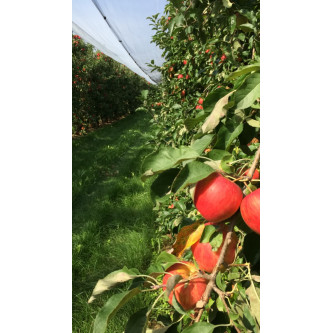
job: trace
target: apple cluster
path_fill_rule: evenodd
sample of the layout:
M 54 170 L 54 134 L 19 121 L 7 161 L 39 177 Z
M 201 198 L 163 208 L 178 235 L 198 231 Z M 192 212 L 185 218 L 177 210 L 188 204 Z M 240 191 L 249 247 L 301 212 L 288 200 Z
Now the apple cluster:
M 222 243 L 217 249 L 212 247 L 211 243 L 197 241 L 191 247 L 193 257 L 201 272 L 212 273 L 217 263 L 227 235 L 228 227 L 224 222 L 235 214 L 239 209 L 244 222 L 255 232 L 260 234 L 260 188 L 256 190 L 244 197 L 241 189 L 236 183 L 231 181 L 218 172 L 215 172 L 210 175 L 196 184 L 194 194 L 194 204 L 201 215 L 208 221 L 205 226 L 212 225 L 216 227 L 217 233 L 223 234 Z M 202 277 L 194 277 L 198 274 L 198 270 L 192 262 L 182 261 L 171 266 L 166 272 L 163 279 L 164 291 L 166 287 L 167 282 L 172 275 L 180 275 L 184 281 L 177 283 L 172 291 L 169 295 L 169 303 L 173 306 L 173 297 L 187 311 L 195 308 L 197 303 L 202 297 L 207 285 L 208 280 Z M 229 265 L 234 262 L 236 254 L 238 239 L 234 231 L 231 233 L 231 239 L 224 257 L 224 264 Z M 256 169 L 252 178 L 259 179 L 259 173 Z M 240 174 L 244 176 L 248 175 L 249 169 Z

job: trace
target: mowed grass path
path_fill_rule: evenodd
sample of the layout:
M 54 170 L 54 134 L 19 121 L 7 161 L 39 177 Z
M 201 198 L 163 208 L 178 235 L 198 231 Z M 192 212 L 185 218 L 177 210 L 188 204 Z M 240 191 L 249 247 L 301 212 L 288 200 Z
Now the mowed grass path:
M 73 177 L 73 261 L 73 333 L 86 333 L 91 331 L 94 319 L 98 310 L 105 302 L 112 292 L 102 295 L 93 304 L 86 304 L 97 281 L 113 271 L 123 267 L 136 268 L 144 273 L 152 259 L 153 251 L 154 225 L 153 204 L 150 197 L 149 190 L 150 182 L 143 184 L 140 178 L 140 168 L 144 157 L 152 151 L 153 147 L 147 143 L 150 137 L 149 128 L 149 117 L 139 112 L 114 124 L 95 131 L 84 137 L 73 139 L 72 161 Z M 109 326 L 108 332 L 119 333 L 123 332 L 127 318 L 134 312 L 151 303 L 149 292 L 135 297 L 123 310 L 119 311 Z

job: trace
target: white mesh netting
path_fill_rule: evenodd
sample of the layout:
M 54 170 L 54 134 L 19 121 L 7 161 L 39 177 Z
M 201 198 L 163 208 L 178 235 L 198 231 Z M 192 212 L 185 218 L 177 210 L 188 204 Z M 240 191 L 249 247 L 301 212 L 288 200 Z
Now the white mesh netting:
M 146 0 L 142 1 L 136 0 L 72 0 L 72 29 L 74 33 L 79 35 L 87 42 L 93 45 L 102 52 L 118 62 L 123 64 L 134 72 L 146 79 L 148 82 L 157 83 L 161 80 L 161 75 L 158 71 L 151 72 L 152 68 L 146 65 L 152 61 L 158 66 L 163 65 L 162 50 L 153 43 L 149 43 L 154 32 L 147 17 L 158 13 L 162 14 L 167 0 Z

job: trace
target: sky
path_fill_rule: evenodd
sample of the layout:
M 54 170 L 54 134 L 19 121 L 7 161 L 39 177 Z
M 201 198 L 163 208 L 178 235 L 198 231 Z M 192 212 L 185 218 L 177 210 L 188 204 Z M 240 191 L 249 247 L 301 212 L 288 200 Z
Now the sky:
M 88 0 L 72 0 L 72 24 L 73 32 L 79 35 L 86 41 L 93 45 L 98 49 L 115 60 L 121 63 L 151 83 L 160 81 L 160 74 L 157 72 L 150 73 L 150 68 L 146 64 L 154 60 L 155 64 L 162 65 L 164 61 L 162 57 L 162 50 L 157 47 L 154 43 L 151 43 L 151 38 L 154 32 L 151 28 L 150 23 L 146 18 L 158 13 L 163 14 L 167 0 L 146 0 L 142 1 L 132 0 L 124 0 L 120 1 L 112 0 L 100 0 L 96 1 Z M 122 42 L 121 44 L 117 37 L 102 16 L 95 3 L 96 3 L 105 16 L 117 35 L 119 35 Z M 132 56 L 130 56 L 122 44 L 123 42 Z M 135 58 L 135 62 L 131 57 Z

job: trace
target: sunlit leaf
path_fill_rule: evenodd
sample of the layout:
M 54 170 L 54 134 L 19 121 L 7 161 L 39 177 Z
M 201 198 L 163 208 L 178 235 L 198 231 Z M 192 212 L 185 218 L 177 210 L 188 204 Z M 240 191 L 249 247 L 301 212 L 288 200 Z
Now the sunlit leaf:
M 216 171 L 210 166 L 202 162 L 196 161 L 192 161 L 184 166 L 184 167 L 179 173 L 175 179 L 172 185 L 172 191 L 175 193 L 191 184 L 195 184 L 199 181 L 207 177 L 212 173 Z
M 205 227 L 204 223 L 196 222 L 192 224 L 181 228 L 181 229 L 177 235 L 177 237 L 176 241 L 173 245 L 174 253 L 177 257 L 181 257 L 185 250 L 189 248 L 199 240 L 200 240 L 201 236 L 202 233 Z
M 164 147 L 157 151 L 147 156 L 144 161 L 142 167 L 143 174 L 141 178 L 142 178 L 143 182 L 146 178 L 158 173 L 162 172 L 175 166 L 184 160 L 193 159 L 199 156 L 197 152 L 190 147 L 181 146 L 180 148 Z
M 199 154 L 201 154 L 207 147 L 212 141 L 212 140 L 214 136 L 213 134 L 207 134 L 201 138 L 194 141 L 190 147 L 194 150 Z
M 258 63 L 254 64 L 252 64 L 239 69 L 236 71 L 230 74 L 225 80 L 228 81 L 235 79 L 235 78 L 244 74 L 250 73 L 252 72 L 256 72 L 260 71 L 260 64 Z
M 88 301 L 88 303 L 89 303 L 93 302 L 96 298 L 96 296 L 112 288 L 116 285 L 130 280 L 135 278 L 137 274 L 126 267 L 123 268 L 123 269 L 115 271 L 109 274 L 104 278 L 99 280 L 98 281 L 92 293 L 92 295 Z
M 206 133 L 214 129 L 220 122 L 221 118 L 222 118 L 226 115 L 227 111 L 224 107 L 224 106 L 228 104 L 228 100 L 230 96 L 234 91 L 232 91 L 223 97 L 215 104 L 214 108 L 211 113 L 207 118 L 201 128 L 203 133 Z
M 235 96 L 236 108 L 239 109 L 245 109 L 251 106 L 260 96 L 260 73 L 256 73 L 251 74 L 247 77 L 245 81 L 242 85 L 235 93 L 234 98 Z
M 260 325 L 260 300 L 256 291 L 256 290 L 252 283 L 246 290 L 246 293 L 250 301 L 251 309 L 251 310 Z

